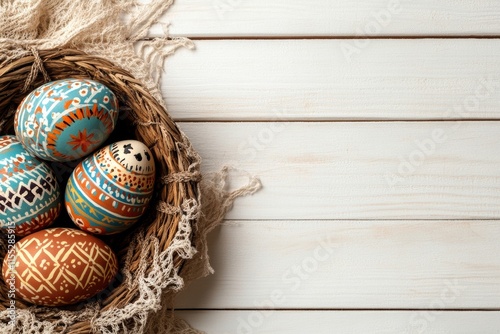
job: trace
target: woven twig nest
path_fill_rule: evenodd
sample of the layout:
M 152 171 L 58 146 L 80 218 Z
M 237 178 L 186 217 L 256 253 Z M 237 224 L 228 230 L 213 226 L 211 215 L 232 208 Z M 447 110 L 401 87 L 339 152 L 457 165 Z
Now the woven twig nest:
M 116 236 L 109 236 L 103 238 L 115 251 L 119 259 L 121 272 L 112 287 L 92 301 L 95 313 L 88 315 L 82 314 L 82 304 L 59 308 L 41 308 L 16 300 L 16 310 L 29 310 L 39 321 L 52 323 L 58 331 L 74 333 L 88 333 L 95 327 L 94 320 L 109 311 L 123 310 L 141 298 L 141 285 L 135 281 L 138 277 L 158 278 L 179 271 L 186 257 L 185 248 L 176 244 L 191 239 L 191 226 L 197 222 L 199 206 L 199 167 L 198 158 L 185 137 L 163 107 L 142 84 L 129 73 L 106 60 L 86 54 L 76 49 L 35 51 L 0 68 L 0 135 L 14 134 L 13 123 L 16 108 L 24 97 L 33 89 L 49 81 L 70 78 L 86 78 L 98 81 L 110 88 L 117 96 L 120 106 L 120 120 L 108 142 L 126 139 L 135 139 L 143 142 L 150 148 L 156 161 L 157 187 L 148 212 L 130 229 Z M 114 325 L 104 325 L 111 331 L 137 328 L 133 318 L 139 315 L 127 310 L 121 314 L 130 314 L 131 319 L 121 318 L 122 323 Z M 11 305 L 3 279 L 0 283 L 0 311 L 4 311 Z M 0 241 L 0 261 L 6 255 L 6 239 L 4 234 Z M 171 261 L 166 266 L 171 271 L 158 273 L 158 261 Z M 56 224 L 65 224 L 66 217 L 62 216 Z M 160 253 L 170 258 L 158 259 Z M 67 218 L 66 224 L 71 227 L 71 222 Z M 172 247 L 178 247 L 171 252 L 167 251 Z M 169 286 L 162 286 L 163 290 Z

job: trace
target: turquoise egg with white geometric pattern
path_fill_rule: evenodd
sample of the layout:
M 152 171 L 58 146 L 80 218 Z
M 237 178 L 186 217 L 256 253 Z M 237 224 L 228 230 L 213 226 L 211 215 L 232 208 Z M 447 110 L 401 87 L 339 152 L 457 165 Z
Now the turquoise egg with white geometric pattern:
M 118 101 L 115 95 L 107 86 L 95 80 L 70 78 L 47 83 L 39 87 L 26 96 L 18 107 L 14 120 L 14 127 L 16 135 L 28 152 L 42 159 L 47 160 L 65 162 L 79 159 L 88 155 L 101 146 L 114 129 L 118 118 Z
M 23 236 L 51 225 L 59 215 L 61 207 L 61 199 L 59 186 L 53 172 L 47 164 L 28 153 L 14 135 L 0 136 L 0 228 L 13 230 L 16 235 Z

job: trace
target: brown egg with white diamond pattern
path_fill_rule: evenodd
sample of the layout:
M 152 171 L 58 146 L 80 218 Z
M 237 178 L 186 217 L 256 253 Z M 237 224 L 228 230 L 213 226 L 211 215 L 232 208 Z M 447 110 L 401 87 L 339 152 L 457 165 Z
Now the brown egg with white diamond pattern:
M 117 258 L 112 249 L 101 240 L 86 232 L 70 228 L 50 228 L 33 233 L 23 238 L 14 245 L 15 257 L 6 256 L 3 263 L 2 272 L 5 281 L 8 285 L 14 282 L 16 296 L 24 301 L 41 306 L 62 306 L 80 302 L 92 297 L 106 288 L 117 274 L 118 268 Z

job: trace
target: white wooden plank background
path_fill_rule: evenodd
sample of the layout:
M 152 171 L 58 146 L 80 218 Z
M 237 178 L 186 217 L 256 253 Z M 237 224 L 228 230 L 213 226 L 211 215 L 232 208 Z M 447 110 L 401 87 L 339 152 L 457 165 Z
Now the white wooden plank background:
M 342 49 L 349 45 L 355 48 L 359 40 L 236 40 L 196 41 L 196 51 L 180 50 L 168 61 L 162 86 L 169 110 L 177 120 L 325 120 L 450 119 L 500 119 L 500 39 L 491 40 L 477 39 L 455 40 L 431 39 L 393 39 L 387 40 L 371 40 L 357 52 L 346 56 Z
M 351 334 L 367 333 L 382 334 L 445 333 L 462 334 L 479 333 L 478 328 L 481 334 L 492 334 L 497 333 L 500 326 L 500 312 L 482 312 L 420 311 L 385 311 L 381 312 L 365 311 L 316 311 L 312 312 L 286 311 L 253 311 L 217 311 L 213 312 L 199 311 L 179 311 L 180 316 L 196 326 L 205 328 L 208 333 L 226 334 L 243 333 L 247 334 L 254 333 L 265 334 L 288 333 L 303 333 L 326 334 L 336 333 Z
M 284 36 L 302 37 L 315 36 L 404 36 L 427 35 L 466 36 L 470 35 L 497 36 L 500 31 L 500 2 L 493 0 L 459 1 L 449 0 L 366 0 L 360 1 L 338 0 L 313 0 L 309 1 L 293 0 L 177 0 L 175 5 L 160 21 L 164 23 L 171 22 L 171 31 L 173 35 L 197 37 L 207 37 Z M 163 30 L 158 26 L 150 32 L 152 36 L 162 35 Z
M 454 219 L 500 218 L 500 122 L 307 122 L 253 123 L 178 123 L 204 158 L 205 171 L 217 170 L 227 163 L 260 177 L 265 188 L 256 195 L 238 200 L 234 210 L 227 215 L 229 219 Z
M 177 307 L 191 309 L 258 309 L 262 308 L 285 309 L 411 309 L 500 309 L 500 257 L 484 255 L 500 253 L 498 238 L 500 226 L 497 221 L 292 221 L 228 221 L 211 237 L 210 248 L 216 274 L 195 283 L 179 297 Z
M 217 171 L 226 162 L 261 178 L 264 188 L 253 196 L 238 200 L 227 221 L 210 236 L 210 252 L 216 273 L 191 285 L 177 300 L 179 311 L 191 324 L 209 334 L 274 333 L 499 333 L 500 285 L 500 129 L 500 2 L 493 0 L 458 1 L 406 0 L 315 0 L 306 2 L 297 0 L 178 0 L 150 33 L 150 37 L 163 36 L 165 23 L 170 22 L 171 35 L 192 37 L 197 50 L 180 50 L 167 61 L 162 88 L 170 114 L 177 120 L 203 158 L 203 172 Z M 245 181 L 236 171 L 230 185 L 233 189 Z

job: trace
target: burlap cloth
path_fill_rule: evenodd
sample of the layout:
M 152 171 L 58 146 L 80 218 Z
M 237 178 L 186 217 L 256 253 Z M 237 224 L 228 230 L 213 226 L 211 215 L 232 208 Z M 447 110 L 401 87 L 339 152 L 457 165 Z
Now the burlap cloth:
M 194 48 L 194 44 L 187 38 L 168 38 L 168 26 L 163 26 L 165 34 L 162 38 L 147 38 L 148 30 L 172 4 L 174 0 L 91 0 L 87 1 L 67 0 L 0 0 L 0 66 L 36 50 L 63 48 L 79 49 L 89 54 L 105 58 L 133 74 L 166 109 L 165 103 L 160 88 L 160 82 L 166 58 L 181 47 Z M 82 319 L 92 319 L 93 331 L 107 333 L 200 333 L 175 315 L 173 307 L 176 294 L 187 287 L 190 282 L 214 272 L 209 264 L 206 240 L 207 234 L 221 222 L 237 197 L 253 193 L 261 187 L 258 179 L 250 177 L 247 186 L 231 191 L 225 189 L 230 168 L 225 167 L 219 172 L 203 176 L 200 199 L 201 214 L 192 232 L 188 227 L 176 241 L 176 251 L 182 252 L 187 259 L 180 277 L 172 263 L 161 263 L 157 277 L 168 277 L 169 281 L 159 294 L 157 283 L 149 284 L 144 280 L 139 300 L 126 308 L 101 314 L 90 306 L 78 312 L 61 312 L 59 326 L 63 326 Z M 0 333 L 53 333 L 55 325 L 39 319 L 34 309 L 18 310 L 16 329 L 6 325 L 9 320 L 7 311 L 0 312 Z M 156 254 L 158 258 L 168 262 L 171 257 L 164 254 Z M 195 244 L 190 241 L 191 232 L 196 233 Z

